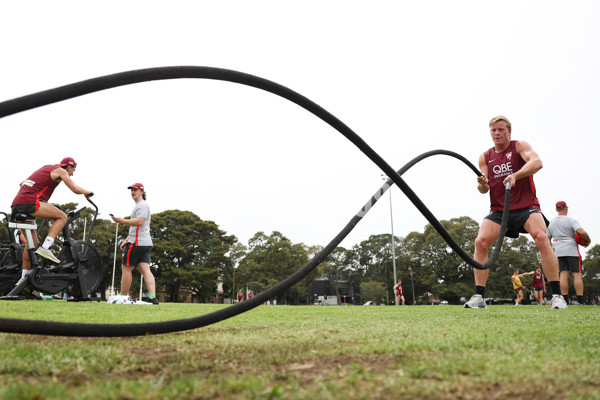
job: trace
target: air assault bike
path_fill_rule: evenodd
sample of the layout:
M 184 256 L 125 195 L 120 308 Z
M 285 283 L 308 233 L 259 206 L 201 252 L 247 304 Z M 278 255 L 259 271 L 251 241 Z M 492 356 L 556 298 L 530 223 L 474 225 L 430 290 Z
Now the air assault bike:
M 104 268 L 101 256 L 91 241 L 91 236 L 98 213 L 98 207 L 88 198 L 88 202 L 94 207 L 95 211 L 86 241 L 72 239 L 69 228 L 71 224 L 80 217 L 85 207 L 69 212 L 67 222 L 62 232 L 63 238 L 62 248 L 58 254 L 59 264 L 53 263 L 37 255 L 32 231 L 37 230 L 37 226 L 33 217 L 26 214 L 11 215 L 10 221 L 8 213 L 0 212 L 5 215 L 10 239 L 10 247 L 1 259 L 0 266 L 0 295 L 9 291 L 7 295 L 0 298 L 6 300 L 41 299 L 35 292 L 52 295 L 64 292 L 69 296 L 69 301 L 100 301 L 95 297 L 90 297 L 91 293 L 98 288 L 104 275 Z M 24 247 L 20 243 L 13 231 L 24 230 L 27 243 L 27 249 L 31 265 L 31 271 L 27 277 L 20 282 Z M 45 219 L 40 228 L 45 225 Z

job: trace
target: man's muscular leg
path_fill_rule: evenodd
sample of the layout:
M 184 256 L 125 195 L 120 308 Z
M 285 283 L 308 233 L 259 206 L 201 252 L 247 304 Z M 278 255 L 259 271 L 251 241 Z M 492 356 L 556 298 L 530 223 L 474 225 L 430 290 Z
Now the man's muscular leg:
M 500 231 L 500 225 L 488 219 L 484 219 L 480 227 L 478 235 L 475 241 L 475 247 L 474 260 L 482 264 L 488 261 L 489 256 L 488 255 L 489 249 L 494 241 L 498 238 Z M 476 286 L 481 286 L 485 287 L 489 274 L 489 269 L 479 270 L 481 269 L 474 269 L 475 282 Z

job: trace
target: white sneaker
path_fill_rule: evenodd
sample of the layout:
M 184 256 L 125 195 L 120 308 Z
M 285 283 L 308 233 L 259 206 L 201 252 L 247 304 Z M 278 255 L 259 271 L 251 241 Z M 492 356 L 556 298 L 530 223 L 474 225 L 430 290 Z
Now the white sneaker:
M 126 295 L 122 295 L 118 294 L 120 295 L 114 295 L 109 297 L 107 301 L 108 304 L 117 304 L 138 305 L 151 305 L 154 303 L 131 299 L 131 297 Z
M 43 248 L 44 247 L 40 247 L 36 250 L 35 254 L 36 254 L 44 258 L 57 264 L 59 264 L 60 260 L 54 256 L 54 255 L 51 250 Z
M 486 304 L 482 296 L 478 294 L 476 294 L 471 297 L 469 301 L 464 304 L 464 308 L 487 308 Z
M 562 295 L 554 295 L 552 296 L 551 305 L 551 309 L 568 309 L 568 306 Z
M 131 302 L 131 298 L 126 295 L 122 295 L 118 294 L 120 295 L 114 295 L 109 297 L 107 301 L 108 304 L 130 304 Z

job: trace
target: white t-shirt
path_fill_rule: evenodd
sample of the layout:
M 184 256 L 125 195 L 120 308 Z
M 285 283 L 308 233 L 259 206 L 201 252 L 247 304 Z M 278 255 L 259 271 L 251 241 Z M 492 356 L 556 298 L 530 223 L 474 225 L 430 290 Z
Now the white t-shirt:
M 574 236 L 577 230 L 582 228 L 578 221 L 565 215 L 559 215 L 551 221 L 547 229 L 547 235 L 553 238 L 551 240 L 557 257 L 579 257 L 580 255 L 577 244 L 575 241 Z
M 150 233 L 151 212 L 148 203 L 144 200 L 140 200 L 135 206 L 131 214 L 131 219 L 138 218 L 145 218 L 144 224 L 140 226 L 129 226 L 129 242 L 134 243 L 138 246 L 151 246 L 153 245 Z

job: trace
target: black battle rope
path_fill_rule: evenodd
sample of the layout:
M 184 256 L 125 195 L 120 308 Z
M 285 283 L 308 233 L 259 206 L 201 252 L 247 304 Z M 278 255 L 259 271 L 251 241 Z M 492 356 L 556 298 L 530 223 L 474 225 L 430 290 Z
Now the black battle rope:
M 235 71 L 209 67 L 180 66 L 153 68 L 123 72 L 87 80 L 10 100 L 0 103 L 0 118 L 31 109 L 102 90 L 130 84 L 156 80 L 191 78 L 198 78 L 228 81 L 258 88 L 283 97 L 311 112 L 337 130 L 355 145 L 381 169 L 403 192 L 461 258 L 474 268 L 485 269 L 493 262 L 493 257 L 485 264 L 477 263 L 459 247 L 446 230 L 399 175 L 418 162 L 414 160 L 405 166 L 406 170 L 397 172 L 389 165 L 353 131 L 341 121 L 321 107 L 307 98 L 281 85 L 259 77 Z M 382 192 L 374 196 L 369 201 L 338 235 L 302 268 L 276 285 L 251 299 L 217 311 L 197 317 L 170 321 L 136 324 L 95 324 L 13 319 L 0 318 L 0 331 L 4 332 L 66 336 L 99 337 L 131 336 L 166 333 L 193 329 L 209 325 L 229 318 L 254 308 L 269 299 L 279 295 L 303 278 L 326 258 L 354 227 L 390 185 L 386 183 Z M 441 154 L 451 155 L 465 162 L 478 174 L 477 169 L 459 154 L 440 150 Z M 422 159 L 438 153 L 434 151 L 420 156 Z M 502 226 L 506 227 L 508 212 L 505 213 Z M 502 246 L 499 239 L 496 250 Z M 508 202 L 505 201 L 505 212 L 508 208 Z M 508 189 L 506 198 L 511 197 Z

